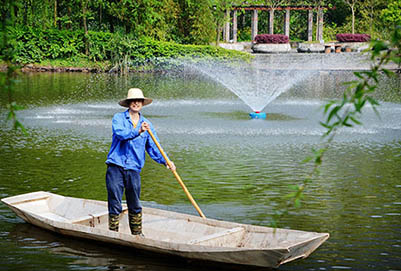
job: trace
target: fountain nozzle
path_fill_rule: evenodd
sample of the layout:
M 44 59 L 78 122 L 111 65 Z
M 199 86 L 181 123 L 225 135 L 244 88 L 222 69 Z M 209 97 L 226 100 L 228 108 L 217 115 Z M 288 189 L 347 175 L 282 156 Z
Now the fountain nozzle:
M 266 114 L 265 112 L 255 111 L 256 112 L 252 112 L 248 115 L 250 115 L 251 119 L 266 119 Z

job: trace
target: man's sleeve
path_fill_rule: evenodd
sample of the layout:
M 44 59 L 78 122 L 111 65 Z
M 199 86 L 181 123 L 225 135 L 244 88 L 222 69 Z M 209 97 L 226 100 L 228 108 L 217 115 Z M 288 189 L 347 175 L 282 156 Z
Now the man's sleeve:
M 124 126 L 125 117 L 120 114 L 116 114 L 113 118 L 112 122 L 112 126 L 113 134 L 120 140 L 129 140 L 134 138 L 138 136 L 139 134 L 139 126 L 135 129 L 130 128 L 129 126 L 127 127 Z

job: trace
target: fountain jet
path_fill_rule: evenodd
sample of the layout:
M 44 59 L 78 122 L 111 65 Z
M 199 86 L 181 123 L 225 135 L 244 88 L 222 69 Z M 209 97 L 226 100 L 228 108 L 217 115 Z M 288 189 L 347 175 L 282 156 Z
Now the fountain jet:
M 263 62 L 257 61 L 249 62 L 231 61 L 206 61 L 204 62 L 192 63 L 187 66 L 204 74 L 223 85 L 236 95 L 246 104 L 251 108 L 252 112 L 249 114 L 252 119 L 266 119 L 266 113 L 261 112 L 266 106 L 280 95 L 302 80 L 308 77 L 313 73 L 309 70 L 305 71 L 298 69 L 296 70 L 284 65 L 273 67 Z

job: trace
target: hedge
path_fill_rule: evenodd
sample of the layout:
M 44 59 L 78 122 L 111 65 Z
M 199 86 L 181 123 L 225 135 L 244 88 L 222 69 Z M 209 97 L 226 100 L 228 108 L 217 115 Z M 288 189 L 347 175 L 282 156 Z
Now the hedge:
M 340 42 L 366 42 L 370 41 L 371 38 L 370 35 L 366 34 L 353 34 L 345 33 L 343 34 L 338 34 L 336 35 L 336 39 Z
M 177 58 L 183 56 L 193 58 L 213 57 L 223 59 L 238 58 L 249 59 L 250 55 L 246 53 L 224 49 L 219 47 L 212 46 L 192 45 L 182 45 L 171 42 L 160 42 L 148 38 L 138 39 L 132 35 L 116 33 L 89 31 L 87 36 L 88 48 L 88 55 L 85 54 L 85 33 L 82 31 L 72 31 L 53 29 L 38 29 L 27 27 L 8 28 L 8 37 L 13 54 L 13 62 L 21 64 L 36 63 L 46 60 L 59 59 L 72 59 L 85 58 L 91 61 L 109 61 L 116 63 L 123 59 L 128 59 L 131 64 L 142 64 L 162 58 Z M 0 52 L 3 56 L 4 47 Z
M 259 44 L 282 44 L 289 43 L 289 37 L 285 35 L 279 34 L 260 34 L 255 36 L 255 42 Z

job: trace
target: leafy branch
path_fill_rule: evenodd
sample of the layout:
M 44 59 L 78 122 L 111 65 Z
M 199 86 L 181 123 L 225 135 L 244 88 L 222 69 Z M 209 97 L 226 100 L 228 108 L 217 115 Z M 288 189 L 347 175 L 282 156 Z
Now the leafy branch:
M 379 82 L 379 76 L 384 74 L 388 77 L 393 76 L 394 72 L 385 68 L 385 64 L 394 63 L 400 67 L 401 61 L 401 26 L 397 26 L 393 32 L 389 41 L 384 41 L 376 40 L 371 43 L 371 57 L 372 65 L 370 70 L 361 72 L 353 72 L 357 80 L 345 83 L 349 86 L 344 93 L 341 100 L 333 100 L 327 103 L 323 108 L 323 112 L 326 117 L 325 121 L 320 123 L 326 130 L 322 137 L 325 140 L 322 148 L 317 150 L 313 149 L 313 154 L 305 159 L 302 163 L 307 163 L 313 161 L 314 165 L 308 176 L 299 184 L 290 186 L 290 189 L 294 191 L 284 197 L 288 199 L 286 206 L 282 211 L 277 211 L 273 217 L 272 226 L 276 227 L 280 218 L 288 213 L 290 209 L 300 207 L 302 198 L 303 198 L 305 189 L 312 179 L 320 175 L 320 166 L 322 165 L 323 159 L 333 140 L 341 128 L 345 128 L 354 127 L 354 125 L 362 125 L 360 118 L 362 115 L 362 110 L 369 104 L 378 116 L 377 106 L 380 104 L 372 96 L 376 89 Z
M 27 133 L 25 128 L 22 124 L 17 118 L 16 111 L 21 110 L 22 106 L 18 105 L 13 98 L 13 92 L 16 81 L 15 77 L 16 77 L 18 67 L 11 63 L 14 55 L 14 51 L 10 45 L 8 30 L 8 27 L 13 25 L 14 19 L 15 10 L 18 6 L 15 2 L 11 0 L 7 0 L 4 4 L 5 11 L 1 18 L 1 29 L 2 37 L 0 50 L 2 53 L 2 59 L 6 64 L 6 70 L 5 74 L 1 74 L 0 79 L 0 86 L 2 90 L 8 94 L 8 103 L 7 107 L 9 112 L 7 117 L 7 121 L 13 121 L 13 125 L 14 129 L 20 129 L 25 134 Z

